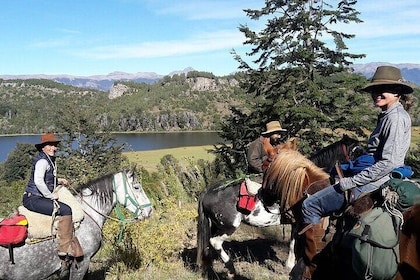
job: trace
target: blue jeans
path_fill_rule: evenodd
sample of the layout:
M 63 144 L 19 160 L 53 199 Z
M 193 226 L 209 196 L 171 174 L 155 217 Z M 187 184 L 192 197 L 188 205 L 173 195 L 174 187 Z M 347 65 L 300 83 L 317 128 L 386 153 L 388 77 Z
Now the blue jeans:
M 23 206 L 25 206 L 28 210 L 32 211 L 46 215 L 52 215 L 54 209 L 54 205 L 53 200 L 39 196 L 35 195 L 29 195 L 25 193 L 23 196 Z M 57 203 L 60 205 L 57 215 L 61 216 L 65 216 L 72 215 L 72 210 L 67 204 L 60 202 Z
M 321 218 L 330 215 L 334 212 L 340 210 L 344 206 L 345 202 L 344 192 L 340 188 L 339 182 L 338 184 L 333 185 L 321 190 L 310 196 L 304 200 L 302 206 L 303 222 L 306 224 L 316 224 L 320 223 Z M 371 192 L 379 187 L 369 184 L 364 186 L 358 187 L 352 189 L 352 197 L 351 202 L 358 198 L 361 194 L 367 192 Z

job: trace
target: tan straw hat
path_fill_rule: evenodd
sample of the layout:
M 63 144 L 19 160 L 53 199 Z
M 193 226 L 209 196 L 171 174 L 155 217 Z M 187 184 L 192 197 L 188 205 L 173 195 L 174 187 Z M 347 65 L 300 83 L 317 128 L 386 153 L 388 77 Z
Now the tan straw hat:
M 62 141 L 58 139 L 57 139 L 54 133 L 46 133 L 41 136 L 41 142 L 37 144 L 35 144 L 35 146 L 38 150 L 47 144 L 57 143 L 55 144 L 57 144 Z
M 379 89 L 390 87 L 392 89 L 397 89 L 399 94 L 409 94 L 413 92 L 413 88 L 409 85 L 403 80 L 401 72 L 398 68 L 391 66 L 379 66 L 376 71 L 370 83 L 365 86 L 362 90 L 363 91 L 371 93 L 376 91 Z
M 276 132 L 284 132 L 288 130 L 282 128 L 279 121 L 272 121 L 266 124 L 266 131 L 261 133 L 263 136 L 275 133 Z

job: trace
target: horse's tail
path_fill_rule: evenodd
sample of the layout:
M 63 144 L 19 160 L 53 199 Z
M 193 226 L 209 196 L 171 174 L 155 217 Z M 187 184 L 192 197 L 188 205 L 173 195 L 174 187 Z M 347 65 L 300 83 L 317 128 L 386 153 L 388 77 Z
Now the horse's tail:
M 200 194 L 198 205 L 198 213 L 197 236 L 197 254 L 196 263 L 199 268 L 201 268 L 203 275 L 207 275 L 211 268 L 212 264 L 212 259 L 210 247 L 210 228 L 211 226 L 209 218 L 206 215 L 203 208 L 203 201 L 205 197 L 206 191 Z

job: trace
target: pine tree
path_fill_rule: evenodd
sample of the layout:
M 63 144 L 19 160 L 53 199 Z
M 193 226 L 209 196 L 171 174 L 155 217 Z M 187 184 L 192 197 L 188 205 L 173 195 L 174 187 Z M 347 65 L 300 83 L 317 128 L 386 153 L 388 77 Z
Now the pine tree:
M 226 120 L 223 126 L 222 137 L 231 142 L 230 150 L 246 150 L 246 143 L 256 138 L 264 128 L 264 124 L 272 120 L 279 120 L 288 131 L 289 136 L 298 136 L 300 150 L 305 153 L 311 153 L 314 147 L 320 147 L 342 136 L 325 134 L 325 128 L 341 128 L 361 133 L 363 129 L 375 116 L 370 108 L 369 96 L 354 92 L 358 88 L 366 83 L 366 79 L 360 75 L 350 74 L 349 69 L 352 60 L 365 57 L 365 54 L 350 54 L 343 40 L 353 38 L 353 35 L 334 30 L 333 26 L 337 24 L 360 23 L 359 12 L 353 8 L 357 1 L 333 1 L 321 0 L 304 1 L 292 0 L 286 1 L 266 0 L 263 8 L 259 10 L 248 9 L 244 10 L 251 20 L 266 20 L 265 28 L 259 31 L 254 31 L 242 24 L 239 29 L 246 37 L 244 44 L 251 46 L 251 51 L 246 55 L 253 58 L 252 62 L 248 62 L 233 50 L 234 57 L 239 63 L 239 69 L 246 74 L 241 86 L 254 96 L 253 110 L 248 113 L 242 112 L 240 108 L 233 108 L 231 117 Z M 231 164 L 241 161 L 239 157 L 230 152 Z M 226 151 L 226 146 L 218 148 L 217 153 L 221 154 Z M 335 7 L 328 2 L 336 2 Z

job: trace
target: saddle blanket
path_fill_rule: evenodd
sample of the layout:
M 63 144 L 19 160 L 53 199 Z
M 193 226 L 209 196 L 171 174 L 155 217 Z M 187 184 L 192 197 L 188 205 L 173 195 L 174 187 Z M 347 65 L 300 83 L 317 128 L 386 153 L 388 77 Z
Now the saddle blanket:
M 251 212 L 255 207 L 257 200 L 256 193 L 257 195 L 258 190 L 261 186 L 262 185 L 255 182 L 254 182 L 247 178 L 246 180 L 241 183 L 240 190 L 237 207 L 239 211 L 244 211 L 247 213 Z
M 18 209 L 19 214 L 24 215 L 28 221 L 28 239 L 41 239 L 52 236 L 56 234 L 58 220 L 52 221 L 52 216 L 40 214 L 29 210 L 23 206 L 19 206 Z M 82 208 L 80 204 L 70 191 L 64 187 L 60 187 L 58 190 L 59 201 L 65 203 L 71 207 L 72 211 L 72 219 L 74 224 L 74 228 L 77 229 L 84 217 L 84 213 Z

